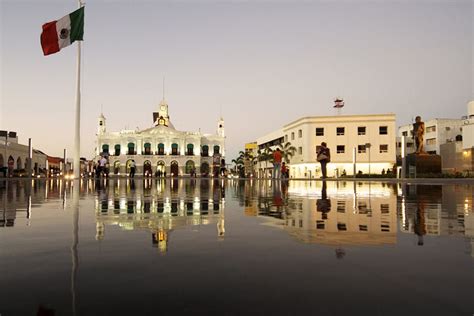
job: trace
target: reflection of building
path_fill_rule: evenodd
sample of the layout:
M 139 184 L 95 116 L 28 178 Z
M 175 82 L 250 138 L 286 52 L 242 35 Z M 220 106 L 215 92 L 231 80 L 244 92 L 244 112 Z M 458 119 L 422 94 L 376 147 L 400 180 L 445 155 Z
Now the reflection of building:
M 253 213 L 250 206 L 246 208 L 245 215 L 252 215 L 265 216 L 271 223 L 283 228 L 292 236 L 301 241 L 305 242 L 332 245 L 366 245 L 395 244 L 397 231 L 396 208 L 397 203 L 396 196 L 393 191 L 393 186 L 380 183 L 372 184 L 361 184 L 342 182 L 329 182 L 324 197 L 327 197 L 329 207 L 325 209 L 318 207 L 323 192 L 321 183 L 311 185 L 306 182 L 290 182 L 287 189 L 283 184 L 280 188 L 278 181 L 272 184 L 277 188 L 260 187 L 258 202 L 253 205 Z M 277 197 L 281 196 L 281 200 Z
M 225 144 L 224 121 L 221 117 L 218 123 L 216 134 L 204 134 L 200 132 L 184 132 L 176 130 L 171 122 L 168 112 L 168 105 L 164 99 L 159 105 L 158 112 L 153 112 L 153 127 L 142 130 L 123 130 L 119 132 L 106 132 L 106 118 L 101 114 L 98 119 L 98 127 L 96 155 L 104 154 L 109 156 L 110 167 L 111 173 L 120 174 L 128 173 L 131 160 L 135 160 L 137 168 L 137 174 L 153 174 L 157 171 L 173 176 L 189 175 L 194 171 L 205 175 L 213 173 L 213 157 L 225 157 Z
M 419 236 L 423 234 L 430 236 L 465 236 L 470 238 L 471 246 L 471 254 L 473 254 L 474 246 L 473 206 L 472 193 L 472 186 L 466 185 L 402 185 L 402 190 L 403 194 L 400 196 L 401 212 L 401 222 L 400 226 L 402 232 L 417 234 Z
M 223 237 L 225 232 L 224 221 L 225 196 L 223 180 L 208 180 L 204 179 L 194 180 L 165 180 L 153 181 L 149 179 L 138 181 L 119 179 L 108 181 L 108 186 L 101 189 L 96 197 L 96 237 L 99 241 L 105 237 L 105 226 L 110 225 L 117 225 L 126 230 L 144 229 L 152 231 L 152 244 L 162 251 L 166 251 L 169 239 L 173 231 L 187 226 L 216 224 L 216 232 L 218 237 Z
M 320 176 L 320 165 L 316 161 L 316 152 L 322 142 L 326 142 L 331 151 L 331 162 L 328 166 L 328 175 L 341 175 L 345 169 L 347 175 L 353 174 L 353 152 L 355 147 L 357 161 L 356 170 L 365 173 L 380 173 L 384 170 L 392 169 L 396 161 L 395 135 L 395 114 L 372 115 L 356 115 L 322 116 L 303 117 L 287 124 L 282 128 L 263 137 L 257 139 L 257 144 L 261 149 L 267 146 L 273 146 L 288 142 L 297 149 L 295 154 L 290 160 L 290 177 L 301 178 L 314 178 Z
M 10 181 L 0 180 L 0 227 L 13 227 L 18 218 L 30 219 L 34 208 L 36 208 L 50 199 L 61 199 L 65 193 L 65 182 L 59 179 L 51 180 L 38 180 L 32 181 L 19 179 L 19 180 Z

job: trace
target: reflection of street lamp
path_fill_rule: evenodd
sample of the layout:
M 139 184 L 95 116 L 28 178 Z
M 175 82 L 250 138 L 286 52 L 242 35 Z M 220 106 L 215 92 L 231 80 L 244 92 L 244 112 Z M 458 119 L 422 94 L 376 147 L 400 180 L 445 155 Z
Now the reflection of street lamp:
M 370 177 L 371 171 L 371 162 L 370 151 L 371 145 L 370 143 L 366 143 L 365 146 L 368 151 L 368 173 Z

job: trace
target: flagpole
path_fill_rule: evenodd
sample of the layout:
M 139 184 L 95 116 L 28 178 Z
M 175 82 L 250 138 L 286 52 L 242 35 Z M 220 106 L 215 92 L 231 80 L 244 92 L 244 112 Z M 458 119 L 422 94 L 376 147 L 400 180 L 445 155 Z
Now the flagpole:
M 80 84 L 81 56 L 81 41 L 77 41 L 77 61 L 76 96 L 75 121 L 75 128 L 74 151 L 74 157 L 73 161 L 74 169 L 74 179 L 80 179 L 80 124 L 81 102 Z M 78 0 L 78 5 L 80 9 L 83 5 L 81 0 Z

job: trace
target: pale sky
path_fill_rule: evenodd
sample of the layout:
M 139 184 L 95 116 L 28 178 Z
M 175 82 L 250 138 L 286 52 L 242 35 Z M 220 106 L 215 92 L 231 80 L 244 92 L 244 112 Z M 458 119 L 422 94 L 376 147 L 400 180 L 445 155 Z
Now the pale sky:
M 333 115 L 332 101 L 335 96 L 344 97 L 346 104 L 342 114 L 396 113 L 398 124 L 409 124 L 415 115 L 421 115 L 424 121 L 434 118 L 459 118 L 466 113 L 466 103 L 474 98 L 473 75 L 473 0 L 391 0 L 225 1 L 132 1 L 90 0 L 86 2 L 83 54 L 81 155 L 91 159 L 94 150 L 97 119 L 102 105 L 109 132 L 124 128 L 151 127 L 152 115 L 162 97 L 162 77 L 166 75 L 166 95 L 172 122 L 178 130 L 214 132 L 221 112 L 226 122 L 227 156 L 229 161 L 249 142 L 304 115 Z M 51 155 L 61 155 L 64 147 L 72 154 L 74 133 L 75 79 L 76 46 L 71 46 L 44 58 L 39 41 L 42 24 L 62 17 L 78 8 L 75 0 L 40 1 L 0 0 L 1 74 L 1 98 L 0 129 L 18 131 L 21 144 L 31 137 L 35 147 Z

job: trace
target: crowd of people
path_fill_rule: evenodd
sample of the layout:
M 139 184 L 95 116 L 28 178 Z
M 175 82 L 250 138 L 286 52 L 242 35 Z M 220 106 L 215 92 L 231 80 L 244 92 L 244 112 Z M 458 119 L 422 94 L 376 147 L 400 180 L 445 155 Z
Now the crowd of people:
M 108 159 L 106 155 L 101 155 L 97 161 L 93 165 L 93 174 L 97 177 L 109 177 L 110 167 Z M 228 173 L 224 159 L 221 159 L 218 167 L 215 167 L 213 175 L 216 177 L 223 176 L 221 177 L 226 177 Z M 128 175 L 130 178 L 134 178 L 136 173 L 137 168 L 135 160 L 132 159 L 128 165 L 129 172 Z M 166 177 L 168 173 L 164 170 L 157 169 L 155 173 L 154 172 L 155 177 Z M 193 167 L 189 173 L 191 177 L 197 177 L 196 167 Z M 200 175 L 203 177 L 209 176 L 209 172 L 204 172 Z M 149 177 L 152 175 L 151 166 L 150 167 Z M 119 173 L 116 169 L 114 173 Z

